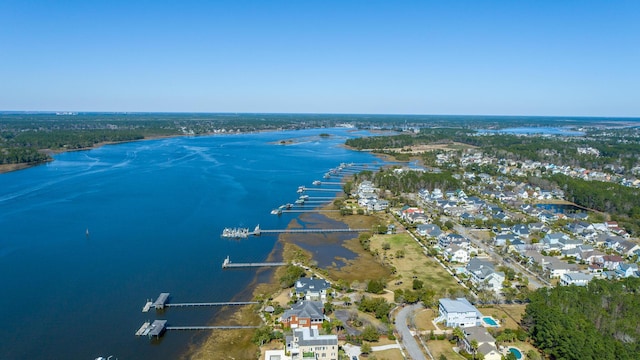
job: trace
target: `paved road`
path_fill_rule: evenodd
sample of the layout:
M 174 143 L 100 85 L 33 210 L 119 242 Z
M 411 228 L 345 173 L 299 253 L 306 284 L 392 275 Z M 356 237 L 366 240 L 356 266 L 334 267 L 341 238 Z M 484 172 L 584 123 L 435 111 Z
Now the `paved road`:
M 398 332 L 400 333 L 402 340 L 404 346 L 410 359 L 415 360 L 426 360 L 426 358 L 412 334 L 407 325 L 407 318 L 412 315 L 414 311 L 421 308 L 421 305 L 416 304 L 403 307 L 397 314 L 395 320 L 395 326 Z
M 517 272 L 522 272 L 529 280 L 529 284 L 533 289 L 537 289 L 544 286 L 547 286 L 547 284 L 543 285 L 539 279 L 535 276 L 527 269 L 517 266 L 512 262 L 505 262 L 504 257 L 498 254 L 489 246 L 485 244 L 481 241 L 467 228 L 458 224 L 454 226 L 455 231 L 469 239 L 473 244 L 477 246 L 490 256 L 501 264 L 510 268 Z

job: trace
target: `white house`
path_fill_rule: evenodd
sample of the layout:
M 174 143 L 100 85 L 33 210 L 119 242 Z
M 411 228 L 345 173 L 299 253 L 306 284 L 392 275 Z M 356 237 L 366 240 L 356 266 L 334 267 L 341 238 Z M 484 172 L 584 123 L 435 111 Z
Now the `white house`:
M 595 277 L 591 274 L 586 274 L 578 272 L 568 272 L 561 275 L 560 280 L 560 284 L 566 286 L 570 285 L 585 286 Z
M 447 259 L 451 262 L 466 263 L 470 261 L 470 255 L 468 250 L 461 246 L 456 244 L 452 244 L 452 245 L 444 250 L 444 254 Z
M 445 325 L 448 327 L 463 327 L 480 326 L 482 315 L 469 301 L 464 298 L 451 299 L 447 298 L 443 298 L 439 300 L 439 317 L 434 321 L 437 322 L 445 321 Z
M 320 360 L 338 360 L 338 340 L 337 335 L 319 335 L 318 329 L 301 328 L 293 330 L 292 336 L 286 336 L 286 352 L 291 354 L 291 359 L 293 360 L 310 358 Z M 307 356 L 313 352 L 313 357 Z

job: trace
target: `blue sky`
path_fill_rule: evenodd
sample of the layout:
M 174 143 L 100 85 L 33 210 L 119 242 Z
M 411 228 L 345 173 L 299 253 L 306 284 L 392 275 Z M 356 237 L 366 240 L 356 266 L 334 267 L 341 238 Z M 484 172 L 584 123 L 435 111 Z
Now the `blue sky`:
M 0 10 L 0 110 L 238 112 L 453 114 L 616 116 L 640 116 L 640 1 L 347 1 L 117 1 L 52 1 L 2 0 Z

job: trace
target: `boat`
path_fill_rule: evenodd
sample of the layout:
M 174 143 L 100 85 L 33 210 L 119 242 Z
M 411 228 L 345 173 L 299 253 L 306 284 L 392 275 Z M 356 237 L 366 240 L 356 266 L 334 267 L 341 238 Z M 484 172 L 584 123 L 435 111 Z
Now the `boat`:
M 312 184 L 316 186 L 317 186 L 321 185 L 321 181 L 317 180 L 314 180 Z
M 245 238 L 249 236 L 250 235 L 249 230 L 248 228 L 225 228 L 222 233 L 222 237 L 233 238 Z

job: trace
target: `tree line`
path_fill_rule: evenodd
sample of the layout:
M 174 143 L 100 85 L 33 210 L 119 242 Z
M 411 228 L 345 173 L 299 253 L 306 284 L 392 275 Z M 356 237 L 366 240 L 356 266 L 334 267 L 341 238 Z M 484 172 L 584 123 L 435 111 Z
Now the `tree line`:
M 593 280 L 586 287 L 570 286 L 560 286 L 553 288 L 541 288 L 531 294 L 523 319 L 523 324 L 537 347 L 543 351 L 550 359 L 588 359 L 617 360 L 636 359 L 640 351 L 640 327 L 638 323 L 640 316 L 640 278 L 627 278 L 620 281 Z

